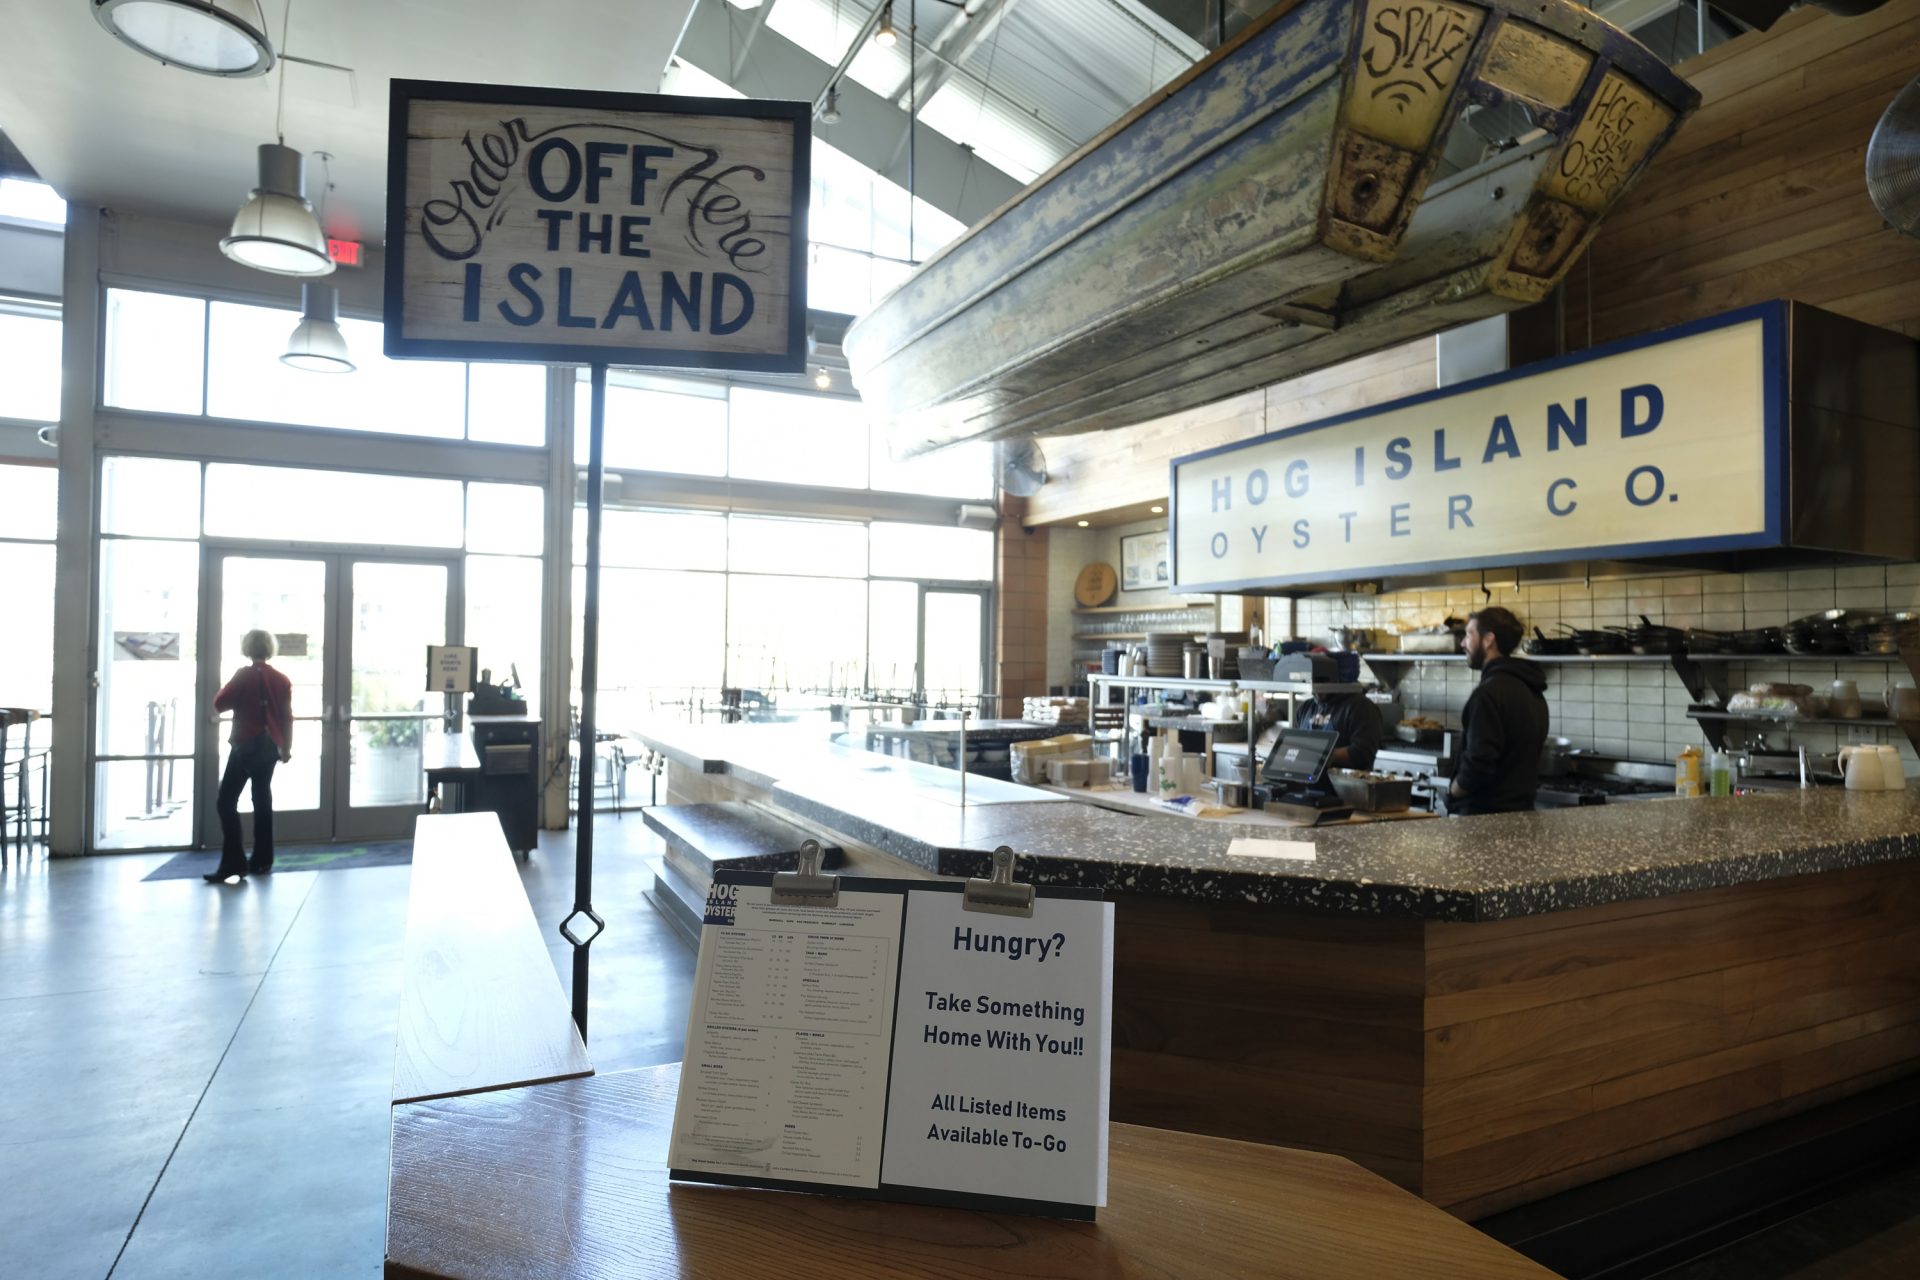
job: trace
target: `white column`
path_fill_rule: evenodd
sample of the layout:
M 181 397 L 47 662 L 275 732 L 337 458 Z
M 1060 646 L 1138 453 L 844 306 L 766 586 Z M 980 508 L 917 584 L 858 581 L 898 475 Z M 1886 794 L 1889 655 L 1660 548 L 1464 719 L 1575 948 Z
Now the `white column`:
M 570 749 L 572 524 L 575 504 L 575 469 L 573 455 L 573 411 L 577 373 L 573 366 L 548 369 L 546 551 L 543 563 L 542 617 L 544 662 L 541 678 L 542 731 L 547 762 L 547 782 L 542 799 L 542 825 L 548 830 L 566 830 L 569 820 L 568 753 Z
M 92 776 L 90 763 L 97 654 L 95 565 L 97 545 L 95 435 L 101 295 L 98 274 L 102 214 L 94 208 L 69 204 L 63 274 L 63 384 L 58 449 L 59 484 L 56 577 L 53 715 L 57 724 L 51 763 L 50 851 L 56 856 L 78 855 L 90 851 Z

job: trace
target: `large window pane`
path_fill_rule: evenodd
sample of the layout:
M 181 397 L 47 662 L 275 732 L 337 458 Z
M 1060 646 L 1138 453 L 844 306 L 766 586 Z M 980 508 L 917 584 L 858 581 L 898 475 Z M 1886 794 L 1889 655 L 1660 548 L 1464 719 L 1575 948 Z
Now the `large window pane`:
M 721 686 L 726 618 L 726 577 L 722 574 L 613 569 L 602 574 L 597 721 L 599 730 L 617 732 L 659 715 L 686 719 L 690 702 L 715 699 Z M 577 699 L 585 586 L 584 570 L 573 573 L 574 625 L 574 685 Z
M 459 481 L 289 468 L 278 468 L 216 463 L 207 467 L 205 515 L 208 536 L 375 545 L 459 548 L 462 542 L 462 487 Z
M 495 682 L 505 682 L 513 671 L 518 670 L 530 714 L 538 711 L 541 676 L 542 565 L 540 559 L 471 555 L 466 558 L 465 596 L 466 618 L 464 642 L 476 648 L 482 664 L 493 671 Z
M 155 537 L 192 538 L 200 534 L 200 464 L 196 462 L 119 456 L 106 457 L 102 463 L 101 529 L 104 533 Z
M 865 314 L 873 302 L 872 257 L 864 253 L 816 243 L 811 248 L 807 303 L 810 308 L 856 316 Z
M 605 510 L 602 517 L 602 566 L 713 570 L 726 568 L 727 533 L 726 516 L 693 512 Z M 573 523 L 573 564 L 584 565 L 586 558 L 586 509 L 577 506 Z
M 100 591 L 101 623 L 96 753 L 108 756 L 191 755 L 197 711 L 195 696 L 198 612 L 199 546 L 192 542 L 104 539 L 100 544 Z
M 609 384 L 602 461 L 607 468 L 718 476 L 726 474 L 728 410 L 725 398 L 678 393 L 654 388 Z M 588 465 L 591 385 L 582 380 L 576 384 L 575 419 L 575 462 L 582 470 Z
M 467 529 L 467 548 L 471 551 L 516 555 L 540 555 L 544 544 L 544 496 L 542 490 L 534 486 L 473 483 L 468 486 Z
M 468 365 L 467 431 L 469 440 L 540 447 L 545 441 L 546 367 L 539 365 L 476 363 Z
M 987 531 L 914 524 L 875 522 L 872 526 L 872 572 L 877 576 L 949 580 L 991 580 L 993 573 L 993 534 Z
M 733 477 L 820 486 L 866 488 L 869 448 L 866 415 L 859 401 L 737 387 L 731 392 L 730 473 Z
M 183 414 L 202 413 L 206 302 L 196 298 L 115 289 L 108 291 L 105 312 L 105 351 L 102 394 L 104 403 L 112 407 Z
M 916 689 L 919 586 L 910 582 L 875 581 L 870 584 L 869 635 L 868 664 L 859 685 L 874 693 L 906 696 Z
M 733 574 L 728 580 L 728 682 L 735 687 L 759 690 L 777 702 L 782 693 L 859 687 L 864 681 L 867 625 L 867 584 L 863 581 Z
M 54 422 L 60 417 L 62 324 L 58 318 L 0 313 L 0 417 Z
M 55 590 L 54 546 L 46 544 L 0 542 L 0 582 L 4 582 L 7 600 L 5 622 L 0 624 L 0 706 L 31 708 L 46 712 L 51 710 L 53 652 L 54 648 L 53 617 Z
M 57 514 L 57 471 L 53 466 L 0 465 L 0 538 L 53 540 L 56 536 Z
M 729 565 L 731 570 L 768 573 L 864 577 L 867 572 L 867 530 L 863 524 L 841 521 L 816 521 L 762 517 L 734 516 L 729 518 Z
M 297 311 L 215 302 L 210 304 L 207 412 L 212 416 L 264 422 L 456 439 L 463 437 L 466 368 L 459 362 L 388 360 L 382 353 L 382 325 L 348 318 L 339 322 L 357 369 L 349 374 L 318 374 L 285 366 L 278 360 L 299 318 Z
M 882 491 L 968 499 L 990 499 L 993 494 L 993 445 L 986 442 L 970 442 L 951 446 L 903 461 L 893 460 L 883 432 L 875 430 L 872 454 L 872 489 Z

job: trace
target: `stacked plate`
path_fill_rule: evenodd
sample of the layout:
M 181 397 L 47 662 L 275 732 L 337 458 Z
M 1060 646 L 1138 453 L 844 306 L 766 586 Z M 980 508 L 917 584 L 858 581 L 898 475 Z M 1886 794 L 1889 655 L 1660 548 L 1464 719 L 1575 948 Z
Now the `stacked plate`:
M 1217 632 L 1207 632 L 1206 643 L 1211 659 L 1211 672 L 1216 679 L 1239 679 L 1238 650 L 1248 639 L 1248 632 Z
M 1183 672 L 1183 656 L 1185 648 L 1192 637 L 1187 633 L 1148 632 L 1146 636 L 1147 648 L 1147 675 L 1157 677 L 1180 677 Z

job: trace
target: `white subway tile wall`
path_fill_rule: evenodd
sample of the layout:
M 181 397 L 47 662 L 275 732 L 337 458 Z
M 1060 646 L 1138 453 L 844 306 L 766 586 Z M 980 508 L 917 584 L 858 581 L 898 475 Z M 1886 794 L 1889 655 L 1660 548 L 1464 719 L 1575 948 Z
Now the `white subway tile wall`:
M 1734 574 L 1683 575 L 1530 586 L 1488 583 L 1489 597 L 1476 589 L 1407 591 L 1376 596 L 1319 595 L 1296 602 L 1298 637 L 1328 643 L 1336 627 L 1415 627 L 1466 614 L 1484 603 L 1510 608 L 1528 626 L 1552 635 L 1556 628 L 1632 625 L 1643 616 L 1653 624 L 1725 630 L 1777 625 L 1830 607 L 1869 611 L 1920 609 L 1920 563 Z M 1692 702 L 1681 680 L 1663 663 L 1548 667 L 1552 731 L 1584 748 L 1633 759 L 1668 762 L 1685 746 L 1707 743 L 1687 711 Z M 1906 674 L 1900 665 L 1865 661 L 1820 662 L 1782 656 L 1778 661 L 1731 666 L 1726 673 L 1731 690 L 1759 680 L 1809 684 L 1822 691 L 1837 678 L 1855 681 L 1872 717 L 1889 682 Z M 1406 665 L 1399 688 L 1406 715 L 1424 714 L 1454 726 L 1478 677 L 1461 663 Z M 1872 727 L 1804 726 L 1796 729 L 1772 728 L 1763 735 L 1769 747 L 1806 745 L 1811 752 L 1831 752 L 1854 741 L 1897 745 L 1911 776 L 1920 775 L 1920 761 L 1902 731 Z M 1729 742 L 1757 741 L 1763 725 L 1736 728 Z

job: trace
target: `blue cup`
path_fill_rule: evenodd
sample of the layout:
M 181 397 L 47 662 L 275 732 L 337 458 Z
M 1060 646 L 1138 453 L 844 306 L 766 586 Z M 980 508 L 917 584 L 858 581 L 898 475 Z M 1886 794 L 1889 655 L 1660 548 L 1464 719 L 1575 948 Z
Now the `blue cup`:
M 1139 793 L 1146 793 L 1149 768 L 1149 757 L 1143 753 L 1135 753 L 1130 760 L 1132 789 Z

